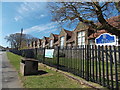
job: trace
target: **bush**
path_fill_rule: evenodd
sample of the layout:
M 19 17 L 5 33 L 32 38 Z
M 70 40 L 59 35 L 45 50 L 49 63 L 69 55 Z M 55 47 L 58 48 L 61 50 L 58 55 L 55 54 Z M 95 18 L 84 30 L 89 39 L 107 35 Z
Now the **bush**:
M 59 51 L 59 57 L 65 57 L 65 53 L 61 51 Z M 58 52 L 56 52 L 54 54 L 56 58 L 58 56 Z
M 22 56 L 28 58 L 34 58 L 34 52 L 30 50 L 31 51 L 27 50 L 25 50 L 22 52 Z

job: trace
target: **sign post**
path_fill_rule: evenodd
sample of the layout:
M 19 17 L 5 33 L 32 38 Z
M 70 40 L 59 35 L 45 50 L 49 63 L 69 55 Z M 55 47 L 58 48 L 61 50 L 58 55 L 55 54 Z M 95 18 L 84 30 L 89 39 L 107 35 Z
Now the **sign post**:
M 102 34 L 97 38 L 95 40 L 96 45 L 117 45 L 116 40 L 116 36 L 114 35 L 110 35 L 109 33 L 105 33 L 103 34 Z

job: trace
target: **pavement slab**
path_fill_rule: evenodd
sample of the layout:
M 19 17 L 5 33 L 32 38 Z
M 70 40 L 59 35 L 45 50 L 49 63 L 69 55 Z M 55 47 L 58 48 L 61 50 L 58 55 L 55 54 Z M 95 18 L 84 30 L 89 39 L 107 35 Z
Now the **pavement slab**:
M 2 88 L 22 88 L 22 86 L 18 77 L 18 73 L 16 71 L 10 63 L 7 57 L 6 52 L 4 52 L 0 53 L 0 54 L 2 57 Z

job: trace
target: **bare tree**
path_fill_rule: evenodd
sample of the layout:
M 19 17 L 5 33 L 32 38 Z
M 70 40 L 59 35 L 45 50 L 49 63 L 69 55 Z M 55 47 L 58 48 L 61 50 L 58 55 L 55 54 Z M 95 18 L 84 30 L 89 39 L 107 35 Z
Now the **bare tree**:
M 116 7 L 120 14 L 120 0 L 119 2 L 115 2 Z
M 115 15 L 116 12 L 116 15 L 118 15 L 118 11 L 114 12 L 112 11 L 115 11 L 116 7 L 114 3 L 112 2 L 55 2 L 53 3 L 48 3 L 48 6 L 50 10 L 52 17 L 52 21 L 55 21 L 63 23 L 66 22 L 73 22 L 71 23 L 78 21 L 78 22 L 82 22 L 86 24 L 92 26 L 90 27 L 94 28 L 98 30 L 99 29 L 106 29 L 110 32 L 114 33 L 114 31 L 118 32 L 119 35 L 120 31 L 118 28 L 117 28 L 109 24 L 106 20 L 108 18 L 114 15 L 113 14 Z M 95 22 L 98 22 L 102 25 L 96 25 Z
M 37 40 L 38 38 L 31 36 L 33 35 L 26 34 L 26 40 L 27 44 L 29 44 L 33 41 Z
M 20 33 L 16 33 L 14 34 L 10 34 L 10 35 L 5 37 L 5 38 L 7 41 L 8 42 L 11 44 L 11 48 L 14 48 L 19 49 L 20 47 L 20 42 L 22 42 L 21 44 L 21 48 L 27 46 L 31 41 L 36 40 L 38 39 L 28 34 L 22 34 L 22 38 Z M 21 37 L 21 41 L 20 40 Z

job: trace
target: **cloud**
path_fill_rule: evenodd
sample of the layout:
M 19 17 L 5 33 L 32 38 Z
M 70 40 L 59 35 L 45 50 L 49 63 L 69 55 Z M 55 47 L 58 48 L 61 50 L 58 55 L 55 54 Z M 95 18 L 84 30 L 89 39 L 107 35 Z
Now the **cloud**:
M 45 17 L 47 15 L 41 14 L 40 17 Z
M 56 29 L 57 27 L 57 23 L 56 22 L 53 22 L 49 23 L 45 25 L 41 24 L 43 25 L 37 25 L 24 30 L 24 33 L 29 34 L 27 33 L 32 33 L 35 32 L 33 33 L 38 32 L 43 32 L 44 30 L 45 34 L 47 32 L 53 31 L 54 29 L 54 31 L 58 29 Z
M 46 33 L 51 33 L 58 30 L 56 27 L 55 29 L 53 29 L 49 31 L 45 32 Z
M 21 4 L 19 8 L 17 8 L 17 15 L 15 17 L 15 21 L 21 20 L 17 18 L 19 17 L 26 18 L 26 17 L 30 18 L 32 15 L 35 19 L 37 16 L 37 20 L 38 18 L 42 18 L 48 15 L 45 13 L 47 13 L 46 10 L 47 12 L 46 7 L 46 3 L 44 2 L 45 3 L 41 2 L 25 2 Z
M 22 17 L 21 16 L 17 16 L 13 18 L 15 19 L 13 20 L 17 21 L 22 19 Z

